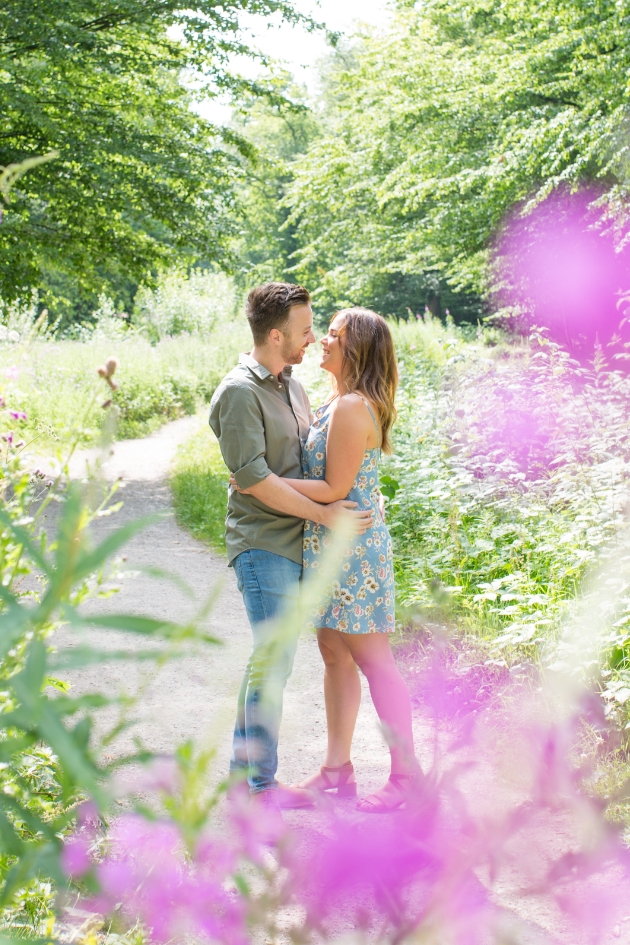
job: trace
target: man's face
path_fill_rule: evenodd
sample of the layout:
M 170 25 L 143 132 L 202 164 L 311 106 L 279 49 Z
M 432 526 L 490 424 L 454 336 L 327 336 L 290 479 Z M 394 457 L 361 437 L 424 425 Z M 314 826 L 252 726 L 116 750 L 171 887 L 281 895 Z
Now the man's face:
M 286 327 L 281 331 L 282 339 L 280 352 L 286 365 L 301 364 L 307 347 L 316 340 L 312 330 L 313 318 L 312 308 L 308 303 L 304 305 L 295 305 L 290 308 L 288 321 Z

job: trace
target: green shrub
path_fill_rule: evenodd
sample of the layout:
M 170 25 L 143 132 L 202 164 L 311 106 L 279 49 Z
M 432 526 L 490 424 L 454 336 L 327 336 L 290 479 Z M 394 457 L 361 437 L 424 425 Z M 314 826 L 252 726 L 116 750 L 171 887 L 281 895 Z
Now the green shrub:
M 120 718 L 93 732 L 94 713 L 108 705 L 128 714 L 130 700 L 126 694 L 92 692 L 74 697 L 59 677 L 65 670 L 99 662 L 112 657 L 112 651 L 100 652 L 86 644 L 86 629 L 94 624 L 123 635 L 116 659 L 163 659 L 191 640 L 216 641 L 189 623 L 180 625 L 163 619 L 119 613 L 85 614 L 84 602 L 116 577 L 112 558 L 143 525 L 135 522 L 109 532 L 100 544 L 94 540 L 90 525 L 99 512 L 86 504 L 77 486 L 56 497 L 61 503 L 57 533 L 48 535 L 42 527 L 43 514 L 54 492 L 53 484 L 25 469 L 19 452 L 6 440 L 0 461 L 0 685 L 0 926 L 25 936 L 50 935 L 58 892 L 66 888 L 69 874 L 62 862 L 62 842 L 75 824 L 78 804 L 89 798 L 95 813 L 106 819 L 114 805 L 108 777 L 122 765 L 150 761 L 150 755 L 140 747 L 130 756 L 110 763 L 102 750 L 118 729 Z M 75 637 L 75 645 L 56 651 L 49 636 L 63 624 Z M 129 633 L 155 640 L 153 649 L 143 648 L 141 658 L 129 644 Z M 101 507 L 106 513 L 113 511 L 107 495 Z M 6 429 L 0 414 L 0 433 Z M 36 572 L 37 580 L 24 581 Z
M 630 378 L 599 363 L 590 371 L 580 368 L 567 353 L 541 336 L 533 336 L 530 346 L 488 350 L 476 345 L 457 346 L 437 371 L 436 360 L 419 359 L 410 346 L 401 345 L 401 385 L 395 454 L 386 465 L 390 525 L 394 539 L 399 604 L 415 609 L 438 609 L 465 630 L 485 639 L 490 657 L 511 662 L 551 653 L 578 595 L 588 590 L 591 571 L 627 550 L 625 533 L 630 444 L 627 418 L 630 407 Z M 630 660 L 630 606 L 623 605 L 623 589 L 611 589 L 611 635 L 600 659 L 616 663 L 607 684 L 613 702 L 624 700 Z
M 138 321 L 147 328 L 148 334 L 154 340 L 185 333 L 209 336 L 218 323 L 231 320 L 235 314 L 237 293 L 233 280 L 224 274 L 195 269 L 187 274 L 175 271 L 164 275 L 157 289 L 153 290 L 141 286 L 135 300 L 136 317 Z

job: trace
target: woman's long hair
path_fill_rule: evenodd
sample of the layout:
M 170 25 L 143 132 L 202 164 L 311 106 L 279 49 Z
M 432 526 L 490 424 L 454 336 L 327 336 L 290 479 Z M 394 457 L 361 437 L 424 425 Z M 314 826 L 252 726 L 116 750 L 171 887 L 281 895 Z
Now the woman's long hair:
M 342 310 L 336 314 L 344 317 L 344 323 L 338 334 L 342 338 L 344 379 L 349 391 L 361 393 L 376 407 L 381 434 L 381 447 L 384 452 L 391 453 L 390 431 L 396 417 L 396 411 L 394 403 L 398 380 L 397 360 L 391 332 L 385 318 L 372 311 L 358 306 Z

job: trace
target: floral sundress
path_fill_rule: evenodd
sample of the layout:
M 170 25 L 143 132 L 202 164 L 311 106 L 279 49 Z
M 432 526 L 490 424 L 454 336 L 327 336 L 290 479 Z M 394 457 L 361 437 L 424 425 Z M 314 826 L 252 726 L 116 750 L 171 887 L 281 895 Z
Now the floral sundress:
M 343 563 L 338 580 L 334 582 L 329 595 L 329 603 L 320 605 L 313 613 L 309 627 L 326 627 L 353 634 L 392 632 L 395 627 L 395 599 L 392 544 L 389 532 L 380 514 L 378 505 L 379 495 L 378 461 L 380 448 L 367 449 L 361 466 L 347 499 L 358 502 L 358 508 L 371 509 L 374 515 L 374 526 L 365 533 L 352 539 L 343 556 Z M 326 404 L 317 410 L 302 450 L 302 466 L 305 479 L 324 479 L 326 468 L 326 450 L 331 404 Z M 318 568 L 322 556 L 330 541 L 330 531 L 324 526 L 306 520 L 304 531 L 303 566 L 307 572 Z M 370 412 L 378 430 L 378 426 L 369 405 L 364 401 Z

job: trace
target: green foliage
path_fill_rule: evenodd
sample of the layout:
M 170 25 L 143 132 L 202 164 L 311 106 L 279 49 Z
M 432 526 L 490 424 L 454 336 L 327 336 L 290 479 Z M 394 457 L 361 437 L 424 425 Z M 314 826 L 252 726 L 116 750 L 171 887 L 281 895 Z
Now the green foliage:
M 195 333 L 208 336 L 219 321 L 232 317 L 236 311 L 236 290 L 234 282 L 224 274 L 194 269 L 186 275 L 176 272 L 163 275 L 157 288 L 153 290 L 146 287 L 140 289 L 135 298 L 136 321 L 146 327 L 149 338 L 155 340 L 184 333 Z
M 176 457 L 171 477 L 171 486 L 177 518 L 180 524 L 189 529 L 194 536 L 209 543 L 215 550 L 225 553 L 225 520 L 227 509 L 227 488 L 229 473 L 223 461 L 217 441 L 205 422 L 196 433 L 180 449 Z
M 306 108 L 303 90 L 295 86 L 285 73 L 268 80 L 270 85 L 285 101 L 272 102 L 253 96 L 244 98 L 232 121 L 232 128 L 254 147 L 246 180 L 240 194 L 244 225 L 235 245 L 235 255 L 241 260 L 239 283 L 246 288 L 271 280 L 295 281 L 292 271 L 294 254 L 299 248 L 294 228 L 288 221 L 288 210 L 284 203 L 287 187 L 293 179 L 292 165 L 306 150 L 319 131 L 315 116 Z
M 13 457 L 2 466 L 4 509 L 0 514 L 0 553 L 2 637 L 0 641 L 0 676 L 2 683 L 2 704 L 0 708 L 0 910 L 10 907 L 17 894 L 25 896 L 34 922 L 41 918 L 42 882 L 52 880 L 62 889 L 66 881 L 60 862 L 62 837 L 74 820 L 76 803 L 88 796 L 104 815 L 110 803 L 105 781 L 110 769 L 100 756 L 100 745 L 113 735 L 119 721 L 96 742 L 92 734 L 93 713 L 104 706 L 120 705 L 122 715 L 129 709 L 127 697 L 97 693 L 73 698 L 55 677 L 68 666 L 82 666 L 105 656 L 84 644 L 56 653 L 45 641 L 58 626 L 66 623 L 81 642 L 81 635 L 91 625 L 167 641 L 171 649 L 192 638 L 215 642 L 189 625 L 180 625 L 162 620 L 114 613 L 96 617 L 83 614 L 82 604 L 108 574 L 108 562 L 145 523 L 133 523 L 110 533 L 99 545 L 95 543 L 89 527 L 95 512 L 90 512 L 77 489 L 70 490 L 64 501 L 56 536 L 49 542 L 39 527 L 43 505 L 33 518 L 31 509 L 38 487 Z M 42 592 L 22 591 L 23 578 L 36 570 Z M 134 757 L 118 759 L 116 766 L 149 757 L 142 749 Z M 164 659 L 162 646 L 147 654 L 148 658 Z M 133 651 L 120 650 L 116 658 L 134 658 Z
M 601 361 L 590 371 L 579 367 L 560 347 L 535 334 L 528 346 L 487 348 L 464 341 L 453 326 L 448 333 L 430 322 L 399 331 L 401 382 L 395 456 L 387 463 L 388 516 L 395 542 L 398 596 L 402 608 L 436 609 L 486 641 L 488 656 L 510 662 L 556 653 L 555 640 L 562 650 L 561 631 L 579 596 L 588 589 L 592 571 L 627 554 L 626 514 L 628 435 L 626 419 L 630 398 L 630 380 L 623 374 L 606 370 Z M 609 667 L 603 677 L 612 709 L 626 702 L 630 649 L 630 616 L 626 586 L 611 586 L 608 620 L 610 627 L 600 657 Z M 442 364 L 427 358 L 427 335 L 433 346 L 439 340 L 444 353 Z
M 389 278 L 418 279 L 423 273 L 445 278 L 453 289 L 485 294 L 489 289 L 488 244 L 507 213 L 517 206 L 525 211 L 556 188 L 592 181 L 600 187 L 611 210 L 623 219 L 627 202 L 627 121 L 630 50 L 627 33 L 628 2 L 585 3 L 580 0 L 525 3 L 518 0 L 433 0 L 414 9 L 403 5 L 388 30 L 355 38 L 350 46 L 333 55 L 325 78 L 325 93 L 321 111 L 323 132 L 294 166 L 295 181 L 289 189 L 290 221 L 299 245 L 294 272 L 330 304 L 378 301 Z M 472 297 L 464 302 L 469 314 L 475 314 Z M 442 303 L 456 311 L 456 300 Z M 424 293 L 419 283 L 412 295 Z
M 195 95 L 260 88 L 237 78 L 228 69 L 228 57 L 233 52 L 249 53 L 238 37 L 238 19 L 241 13 L 267 15 L 276 12 L 292 20 L 299 17 L 285 0 L 231 0 L 218 6 L 211 0 L 184 4 L 176 0 L 121 0 L 108 10 L 94 0 L 7 0 L 0 10 L 0 108 L 4 122 L 0 150 L 0 165 L 9 165 L 56 148 L 60 156 L 53 162 L 36 167 L 15 189 L 0 232 L 0 296 L 10 301 L 41 282 L 42 272 L 69 274 L 84 293 L 122 285 L 128 277 L 143 283 L 155 268 L 179 259 L 226 260 L 226 241 L 234 227 L 235 182 L 241 179 L 237 154 L 248 149 L 234 134 L 214 127 L 191 110 Z M 188 88 L 182 83 L 182 74 L 189 76 Z
M 9 420 L 15 440 L 36 441 L 43 448 L 70 443 L 77 434 L 81 443 L 90 444 L 100 437 L 106 415 L 101 405 L 111 399 L 117 410 L 119 437 L 134 437 L 149 433 L 167 420 L 195 412 L 199 403 L 209 401 L 218 382 L 234 365 L 249 336 L 245 320 L 223 315 L 209 336 L 183 336 L 164 339 L 153 346 L 142 334 L 126 328 L 123 320 L 110 316 L 108 307 L 95 332 L 82 334 L 83 340 L 60 340 L 40 335 L 31 341 L 32 311 L 13 307 L 4 341 L 0 335 L 0 392 L 12 410 L 26 413 L 27 420 Z M 120 387 L 115 393 L 94 398 L 95 371 L 109 356 L 116 356 L 121 364 L 115 377 Z

